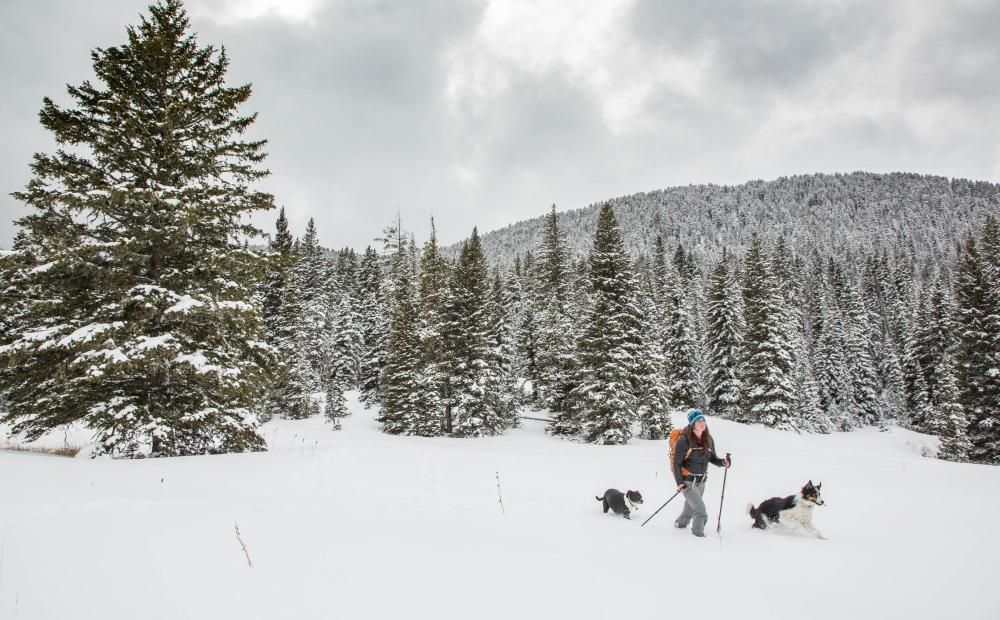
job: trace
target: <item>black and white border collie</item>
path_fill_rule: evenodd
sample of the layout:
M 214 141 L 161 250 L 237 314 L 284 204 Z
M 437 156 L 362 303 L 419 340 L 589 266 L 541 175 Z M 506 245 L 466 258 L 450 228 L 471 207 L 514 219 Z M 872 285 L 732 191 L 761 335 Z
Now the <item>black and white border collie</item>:
M 748 513 L 754 521 L 752 528 L 767 529 L 770 525 L 783 522 L 788 523 L 795 523 L 805 531 L 816 536 L 821 539 L 825 538 L 812 524 L 812 511 L 815 506 L 821 506 L 825 503 L 821 497 L 821 483 L 814 486 L 810 479 L 802 488 L 799 494 L 782 498 L 778 497 L 773 497 L 760 503 L 759 508 L 748 504 Z
M 603 512 L 606 513 L 611 509 L 615 514 L 619 514 L 630 520 L 630 513 L 638 510 L 638 505 L 642 504 L 643 500 L 640 492 L 631 490 L 624 493 L 616 489 L 612 488 L 606 490 L 603 496 L 596 497 L 596 500 L 603 502 Z

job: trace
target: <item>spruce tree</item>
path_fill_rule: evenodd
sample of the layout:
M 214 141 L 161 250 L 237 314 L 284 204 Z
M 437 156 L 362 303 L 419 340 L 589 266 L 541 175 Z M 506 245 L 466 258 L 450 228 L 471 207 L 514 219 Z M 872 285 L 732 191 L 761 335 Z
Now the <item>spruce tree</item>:
M 733 420 L 741 419 L 740 403 L 742 388 L 740 373 L 740 352 L 743 329 L 743 319 L 738 297 L 729 270 L 728 260 L 724 251 L 722 258 L 712 271 L 707 312 L 708 316 L 708 329 L 707 342 L 709 353 L 709 374 L 708 378 L 709 408 L 712 413 L 724 419 Z
M 573 385 L 572 380 L 574 373 L 574 349 L 572 321 L 569 314 L 569 273 L 568 252 L 564 235 L 559 228 L 555 205 L 547 217 L 542 241 L 534 264 L 536 289 L 533 299 L 535 306 L 535 359 L 537 379 L 537 389 L 543 402 L 551 411 L 556 422 L 550 430 L 559 433 L 575 426 L 570 422 L 571 414 L 565 404 Z
M 302 280 L 298 276 L 297 253 L 298 247 L 296 243 L 292 256 L 291 273 L 286 282 L 276 324 L 275 343 L 278 364 L 276 368 L 275 379 L 267 401 L 267 418 L 276 417 L 288 419 L 303 419 L 319 413 L 319 406 L 314 395 L 320 388 L 319 379 L 315 374 L 310 364 L 306 346 L 301 288 Z
M 939 420 L 935 426 L 939 429 L 941 443 L 937 458 L 961 462 L 968 461 L 972 448 L 967 431 L 968 424 L 963 406 L 959 401 L 959 395 L 954 370 L 954 358 L 949 354 L 945 354 L 939 361 L 937 374 L 940 382 L 935 414 Z
M 389 340 L 385 367 L 381 380 L 382 399 L 379 420 L 384 432 L 391 434 L 415 434 L 417 422 L 420 416 L 418 399 L 413 397 L 418 393 L 419 372 L 423 361 L 418 325 L 418 312 L 413 270 L 409 264 L 409 257 L 405 243 L 397 247 L 393 268 L 393 297 L 391 303 Z
M 973 416 L 970 433 L 973 443 L 973 459 L 978 462 L 1000 464 L 1000 223 L 991 215 L 985 219 L 980 235 L 980 252 L 984 279 L 988 284 L 985 295 L 982 323 L 984 334 L 983 338 L 987 345 L 985 352 L 986 377 L 982 380 L 981 399 L 981 410 Z
M 499 420 L 500 430 L 517 427 L 521 423 L 516 413 L 519 402 L 517 394 L 517 380 L 515 367 L 516 349 L 513 300 L 514 292 L 509 280 L 502 278 L 499 271 L 495 271 L 490 293 L 489 312 L 489 341 L 490 351 L 488 359 L 489 377 L 487 388 L 488 397 L 493 403 L 493 408 Z
M 383 318 L 385 302 L 379 257 L 373 248 L 367 247 L 359 266 L 357 285 L 354 299 L 360 320 L 361 348 L 359 363 L 359 388 L 362 402 L 367 408 L 379 400 L 379 382 L 385 364 L 387 345 L 387 334 Z
M 496 379 L 490 364 L 492 354 L 491 339 L 490 282 L 477 230 L 473 229 L 472 237 L 464 243 L 452 275 L 448 298 L 445 303 L 443 332 L 446 364 L 450 383 L 446 411 L 446 428 L 451 434 L 461 437 L 496 435 L 509 427 L 510 419 L 497 406 L 491 387 Z
M 527 397 L 530 403 L 537 404 L 539 400 L 538 382 L 536 312 L 536 306 L 534 296 L 536 288 L 535 284 L 534 261 L 531 253 L 527 252 L 520 268 L 519 286 L 521 303 L 520 308 L 520 314 L 517 325 L 517 344 L 520 370 L 522 375 L 530 384 L 530 391 Z
M 983 266 L 975 239 L 971 233 L 967 234 L 959 246 L 955 278 L 956 318 L 959 340 L 956 352 L 956 370 L 959 400 L 970 419 L 977 419 L 983 411 L 982 392 L 988 368 L 989 344 L 984 323 L 986 309 L 986 293 L 988 286 L 982 270 Z
M 19 221 L 19 273 L 2 273 L 3 281 L 17 283 L 14 306 L 21 307 L 19 321 L 0 344 L 9 411 L 3 420 L 32 439 L 56 427 L 80 420 L 95 430 L 100 452 L 126 457 L 179 455 L 263 449 L 265 443 L 255 430 L 273 359 L 258 312 L 250 297 L 263 275 L 264 258 L 245 247 L 244 240 L 263 234 L 246 222 L 252 212 L 273 208 L 273 197 L 249 186 L 269 173 L 262 167 L 264 142 L 241 139 L 256 117 L 237 112 L 250 96 L 250 85 L 227 87 L 225 77 L 229 61 L 224 50 L 198 44 L 180 0 L 164 0 L 152 5 L 120 46 L 96 49 L 92 54 L 95 80 L 67 88 L 73 107 L 62 107 L 46 97 L 39 118 L 61 147 L 53 154 L 37 153 L 32 164 L 33 177 L 24 191 L 13 194 L 34 210 Z
M 746 269 L 743 288 L 743 300 L 746 329 L 743 344 L 744 391 L 743 408 L 748 420 L 779 428 L 798 429 L 793 417 L 795 398 L 792 377 L 792 349 L 788 331 L 789 320 L 787 306 L 758 235 L 754 233 L 745 259 Z
M 420 418 L 415 425 L 414 433 L 423 436 L 438 436 L 445 432 L 444 415 L 444 401 L 448 392 L 448 380 L 445 364 L 444 321 L 444 306 L 447 298 L 451 267 L 437 245 L 436 228 L 432 218 L 430 239 L 424 244 L 420 259 L 419 293 L 418 304 L 418 320 L 421 351 L 421 364 L 418 378 L 421 407 Z
M 273 344 L 276 338 L 278 318 L 285 285 L 292 262 L 292 249 L 294 240 L 289 230 L 284 208 L 282 207 L 277 218 L 275 236 L 270 240 L 269 247 L 267 273 L 261 311 L 269 343 Z
M 688 311 L 687 298 L 684 289 L 690 285 L 691 279 L 668 267 L 663 292 L 665 306 L 663 310 L 665 322 L 664 347 L 664 369 L 671 407 L 688 409 L 696 406 L 700 392 L 697 371 L 698 354 L 692 319 Z M 677 251 L 682 258 L 675 258 L 675 265 L 680 264 L 684 270 L 683 248 L 679 244 Z
M 575 395 L 585 440 L 602 444 L 624 444 L 631 438 L 631 426 L 637 416 L 637 400 L 634 390 L 637 356 L 640 350 L 633 344 L 642 326 L 635 324 L 635 286 L 619 228 L 610 205 L 605 204 L 599 213 L 590 262 L 593 305 L 588 316 L 578 345 L 579 373 Z
M 869 327 L 872 321 L 865 311 L 859 292 L 854 286 L 846 292 L 846 309 L 844 317 L 847 323 L 847 336 L 845 346 L 846 360 L 851 383 L 852 397 L 852 416 L 858 425 L 879 425 L 883 418 L 882 406 L 879 396 L 881 389 L 875 364 Z

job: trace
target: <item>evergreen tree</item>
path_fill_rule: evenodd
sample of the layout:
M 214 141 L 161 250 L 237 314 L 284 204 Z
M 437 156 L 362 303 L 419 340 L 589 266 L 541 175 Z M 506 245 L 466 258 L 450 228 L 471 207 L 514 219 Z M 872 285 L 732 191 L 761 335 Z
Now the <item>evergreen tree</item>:
M 300 310 L 298 339 L 311 369 L 313 385 L 325 389 L 330 376 L 331 332 L 328 324 L 330 300 L 329 295 L 330 265 L 323 255 L 314 221 L 310 218 L 303 236 L 299 239 L 297 259 L 292 273 L 299 298 Z
M 967 433 L 968 424 L 963 408 L 959 400 L 959 395 L 954 372 L 954 360 L 950 354 L 945 354 L 940 360 L 937 375 L 940 381 L 938 396 L 938 402 L 935 409 L 935 413 L 939 420 L 936 425 L 940 430 L 941 444 L 937 458 L 961 462 L 968 461 L 972 446 Z
M 444 326 L 445 356 L 450 384 L 446 412 L 446 427 L 451 434 L 462 437 L 469 437 L 499 434 L 509 426 L 510 419 L 498 406 L 492 388 L 496 379 L 490 360 L 492 354 L 489 274 L 486 267 L 477 230 L 473 229 L 472 237 L 464 243 L 452 276 L 448 298 L 445 304 L 445 322 Z
M 267 275 L 261 311 L 269 343 L 274 344 L 278 329 L 277 324 L 281 301 L 292 260 L 293 238 L 289 230 L 283 206 L 276 221 L 276 232 L 269 245 L 269 261 L 267 267 Z
M 229 61 L 224 51 L 198 45 L 180 0 L 165 0 L 152 5 L 138 26 L 127 28 L 127 43 L 91 53 L 97 81 L 67 88 L 74 107 L 64 108 L 45 98 L 40 121 L 67 150 L 35 154 L 28 188 L 13 195 L 34 210 L 20 222 L 18 273 L 2 273 L 3 282 L 17 283 L 13 306 L 19 309 L 19 323 L 6 333 L 0 349 L 7 371 L 2 375 L 9 411 L 3 420 L 32 439 L 58 426 L 80 420 L 96 431 L 100 452 L 126 457 L 179 455 L 264 449 L 256 427 L 273 360 L 257 310 L 249 298 L 263 276 L 264 258 L 244 246 L 244 240 L 262 234 L 246 221 L 252 212 L 273 208 L 273 197 L 250 189 L 250 184 L 269 173 L 261 167 L 264 142 L 240 139 L 256 118 L 236 111 L 251 95 L 250 85 L 227 87 L 224 80 Z
M 419 331 L 422 356 L 421 372 L 418 377 L 418 387 L 421 405 L 419 420 L 414 425 L 414 433 L 423 436 L 439 436 L 445 431 L 444 413 L 444 401 L 448 393 L 448 380 L 445 364 L 444 319 L 444 307 L 447 298 L 451 267 L 438 248 L 435 227 L 432 219 L 431 226 L 431 236 L 421 252 L 419 295 Z
M 743 319 L 734 283 L 730 275 L 727 257 L 724 252 L 722 260 L 713 268 L 707 312 L 708 316 L 708 333 L 709 367 L 708 386 L 710 411 L 723 419 L 738 420 L 742 418 L 740 407 L 742 384 L 740 376 L 740 352 L 743 328 Z
M 578 346 L 580 370 L 575 395 L 585 438 L 589 441 L 602 444 L 624 444 L 631 438 L 631 425 L 636 419 L 637 401 L 634 389 L 638 349 L 633 343 L 641 328 L 635 324 L 635 286 L 630 274 L 630 266 L 618 226 L 610 205 L 605 204 L 599 214 L 590 260 L 593 306 L 587 318 Z
M 902 367 L 904 394 L 904 409 L 906 416 L 906 421 L 909 428 L 922 432 L 930 432 L 932 427 L 930 401 L 923 370 L 920 360 L 918 336 L 927 330 L 928 315 L 922 295 L 918 301 L 917 311 L 912 332 L 907 341 Z
M 531 403 L 537 403 L 539 399 L 538 382 L 536 315 L 534 296 L 535 284 L 534 264 L 532 254 L 528 251 L 521 266 L 521 271 L 519 280 L 521 301 L 517 335 L 518 354 L 520 362 L 519 366 L 523 375 L 531 385 L 529 397 Z
M 385 433 L 393 434 L 415 434 L 418 421 L 421 415 L 418 399 L 413 397 L 418 393 L 420 368 L 423 360 L 418 327 L 418 312 L 413 270 L 408 263 L 409 257 L 405 242 L 397 247 L 393 268 L 393 293 L 387 358 L 381 381 L 382 398 L 379 420 Z
M 360 319 L 361 347 L 359 366 L 359 387 L 362 402 L 368 407 L 377 402 L 379 398 L 379 385 L 387 354 L 387 334 L 383 318 L 384 308 L 382 278 L 378 254 L 369 246 L 365 252 L 359 266 L 357 287 L 354 298 Z
M 695 406 L 700 392 L 697 377 L 697 364 L 698 356 L 691 316 L 688 312 L 685 293 L 685 282 L 691 282 L 677 271 L 676 264 L 684 268 L 686 264 L 682 246 L 678 245 L 673 267 L 660 265 L 658 257 L 654 257 L 655 280 L 663 279 L 663 291 L 662 310 L 664 323 L 663 344 L 664 370 L 671 406 L 688 409 Z
M 275 342 L 278 362 L 274 384 L 267 401 L 267 418 L 276 417 L 291 419 L 303 419 L 319 413 L 319 406 L 313 394 L 320 388 L 318 378 L 311 367 L 306 349 L 304 318 L 302 307 L 301 279 L 294 276 L 299 273 L 297 265 L 297 243 L 292 258 L 291 275 L 286 282 L 276 324 Z
M 817 398 L 821 419 L 819 431 L 848 430 L 854 426 L 850 413 L 852 406 L 852 393 L 845 354 L 843 322 L 832 293 L 829 289 L 824 287 L 819 317 L 814 323 L 814 348 L 813 371 L 816 384 Z
M 984 334 L 983 339 L 989 345 L 985 350 L 986 377 L 982 380 L 981 399 L 981 408 L 974 413 L 970 432 L 973 443 L 973 458 L 978 462 L 1000 464 L 1000 224 L 994 216 L 986 216 L 980 235 L 980 252 L 984 277 L 988 285 L 985 295 L 982 323 Z
M 743 302 L 746 327 L 743 344 L 744 391 L 743 408 L 750 421 L 778 428 L 797 429 L 796 421 L 792 418 L 795 399 L 792 372 L 793 359 L 788 329 L 789 324 L 787 307 L 759 238 L 755 232 L 745 260 L 746 268 L 743 289 Z
M 867 425 L 876 425 L 881 423 L 883 414 L 879 395 L 881 391 L 873 354 L 873 347 L 868 329 L 871 322 L 856 288 L 852 287 L 846 293 L 846 308 L 845 317 L 847 324 L 847 336 L 845 344 L 846 359 L 851 385 L 852 416 L 856 424 Z
M 574 345 L 572 335 L 572 323 L 568 310 L 569 297 L 568 282 L 568 252 L 563 234 L 559 228 L 554 204 L 547 218 L 542 244 L 535 262 L 535 277 L 536 291 L 534 296 L 536 321 L 535 362 L 537 369 L 537 389 L 544 403 L 551 411 L 556 422 L 551 431 L 562 432 L 566 426 L 573 427 L 565 402 L 572 388 L 572 379 L 574 372 Z
M 513 428 L 519 425 L 520 421 L 516 413 L 519 402 L 517 395 L 517 378 L 515 372 L 516 346 L 513 319 L 513 289 L 496 270 L 494 274 L 489 303 L 490 325 L 489 339 L 490 351 L 488 359 L 490 380 L 487 386 L 487 393 L 502 429 Z

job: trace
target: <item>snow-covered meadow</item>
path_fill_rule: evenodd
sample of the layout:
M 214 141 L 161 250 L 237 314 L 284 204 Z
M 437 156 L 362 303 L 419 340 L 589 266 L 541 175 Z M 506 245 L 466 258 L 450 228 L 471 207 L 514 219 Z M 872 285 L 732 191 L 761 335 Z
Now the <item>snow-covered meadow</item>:
M 674 492 L 666 467 L 666 443 L 635 439 L 626 446 L 598 446 L 546 437 L 543 422 L 531 421 L 499 438 L 468 440 L 387 436 L 349 393 L 350 416 L 339 433 L 331 431 L 321 419 L 270 422 L 264 429 L 271 451 L 263 453 L 137 461 L 62 457 L 0 451 L 0 618 L 48 619 L 189 618 L 666 618 L 705 615 L 714 618 L 999 618 L 1000 598 L 994 590 L 1000 535 L 995 526 L 1000 505 L 1000 468 L 944 462 L 922 456 L 937 440 L 899 429 L 828 435 L 798 435 L 710 419 L 720 450 L 732 452 L 720 537 L 715 534 L 723 471 L 714 468 L 707 492 L 711 533 L 703 540 L 671 527 L 682 499 L 675 500 L 644 528 L 640 523 Z M 794 492 L 809 478 L 822 484 L 827 506 L 816 509 L 815 523 L 828 539 L 820 540 L 795 531 L 752 531 L 745 504 Z M 632 521 L 604 514 L 596 497 L 609 487 L 641 490 L 647 502 Z M 59 434 L 40 441 L 49 446 L 86 439 Z

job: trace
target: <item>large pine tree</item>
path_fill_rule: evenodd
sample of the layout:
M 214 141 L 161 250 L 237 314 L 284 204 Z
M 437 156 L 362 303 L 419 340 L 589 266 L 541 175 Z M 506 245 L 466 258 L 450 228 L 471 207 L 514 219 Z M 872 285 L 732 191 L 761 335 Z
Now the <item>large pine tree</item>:
M 713 270 L 710 285 L 708 307 L 708 332 L 709 366 L 708 387 L 710 412 L 725 419 L 736 420 L 741 419 L 740 403 L 742 388 L 740 372 L 740 353 L 743 331 L 743 319 L 738 297 L 729 269 L 726 253 Z
M 984 296 L 984 308 L 982 320 L 983 338 L 986 344 L 984 354 L 986 359 L 983 366 L 985 370 L 980 397 L 981 408 L 972 417 L 970 424 L 970 433 L 973 443 L 973 458 L 978 462 L 1000 464 L 1000 222 L 992 215 L 985 219 L 980 235 L 980 252 L 984 279 L 988 284 Z
M 574 365 L 574 344 L 572 334 L 572 323 L 569 313 L 569 264 L 565 236 L 559 227 L 554 204 L 547 217 L 541 246 L 538 251 L 534 264 L 536 289 L 533 296 L 535 326 L 534 359 L 536 365 L 537 389 L 544 403 L 551 411 L 556 421 L 550 430 L 561 433 L 575 429 L 570 409 L 566 402 L 573 385 Z
M 449 292 L 444 308 L 444 356 L 449 378 L 445 424 L 449 433 L 462 437 L 498 435 L 511 425 L 511 418 L 498 404 L 498 396 L 494 391 L 498 381 L 491 359 L 494 353 L 492 323 L 490 279 L 477 230 L 473 229 L 472 237 L 464 243 L 452 275 Z
M 292 263 L 292 249 L 294 239 L 289 230 L 284 208 L 282 207 L 277 218 L 275 233 L 269 244 L 269 249 L 266 280 L 262 297 L 262 307 L 261 311 L 266 330 L 268 341 L 273 344 L 277 330 L 277 322 L 285 285 Z
M 602 444 L 624 444 L 632 437 L 631 426 L 637 417 L 636 374 L 642 328 L 636 306 L 637 296 L 630 264 L 616 219 L 610 205 L 605 204 L 599 213 L 590 260 L 590 269 L 593 300 L 578 346 L 579 370 L 577 386 L 574 391 L 585 440 Z
M 793 364 L 792 346 L 789 335 L 790 320 L 785 299 L 759 236 L 754 232 L 746 258 L 743 291 L 743 301 L 746 329 L 743 344 L 744 391 L 743 398 L 743 409 L 750 422 L 758 422 L 773 427 L 795 429 L 799 426 L 793 418 L 795 398 L 792 376 Z
M 420 370 L 423 362 L 418 327 L 418 314 L 414 269 L 410 262 L 405 242 L 397 248 L 393 265 L 393 293 L 390 312 L 390 328 L 386 363 L 381 382 L 382 399 L 379 420 L 385 432 L 392 434 L 416 434 L 418 420 L 421 412 L 418 385 Z
M 380 399 L 380 378 L 384 368 L 387 355 L 387 346 L 388 334 L 384 317 L 387 313 L 383 281 L 378 254 L 371 247 L 367 247 L 362 258 L 359 268 L 356 292 L 354 298 L 359 318 L 360 346 L 358 377 L 361 400 L 367 407 L 375 403 Z
M 250 213 L 273 208 L 273 197 L 253 190 L 250 184 L 269 173 L 260 167 L 265 142 L 242 139 L 255 117 L 237 112 L 251 95 L 250 85 L 231 87 L 224 82 L 229 62 L 224 50 L 198 44 L 180 0 L 165 0 L 152 5 L 120 46 L 96 49 L 92 55 L 97 81 L 67 87 L 72 107 L 62 107 L 46 97 L 39 119 L 60 146 L 55 153 L 37 153 L 32 164 L 33 177 L 24 191 L 14 194 L 34 211 L 20 220 L 15 273 L 3 273 L 3 281 L 17 283 L 18 324 L 6 332 L 0 351 L 7 369 L 3 379 L 10 409 L 4 420 L 32 438 L 60 425 L 81 420 L 95 430 L 100 452 L 131 457 L 256 450 L 265 445 L 255 428 L 272 360 L 256 306 L 248 302 L 264 269 L 262 256 L 245 248 L 245 240 L 262 233 L 247 223 Z

